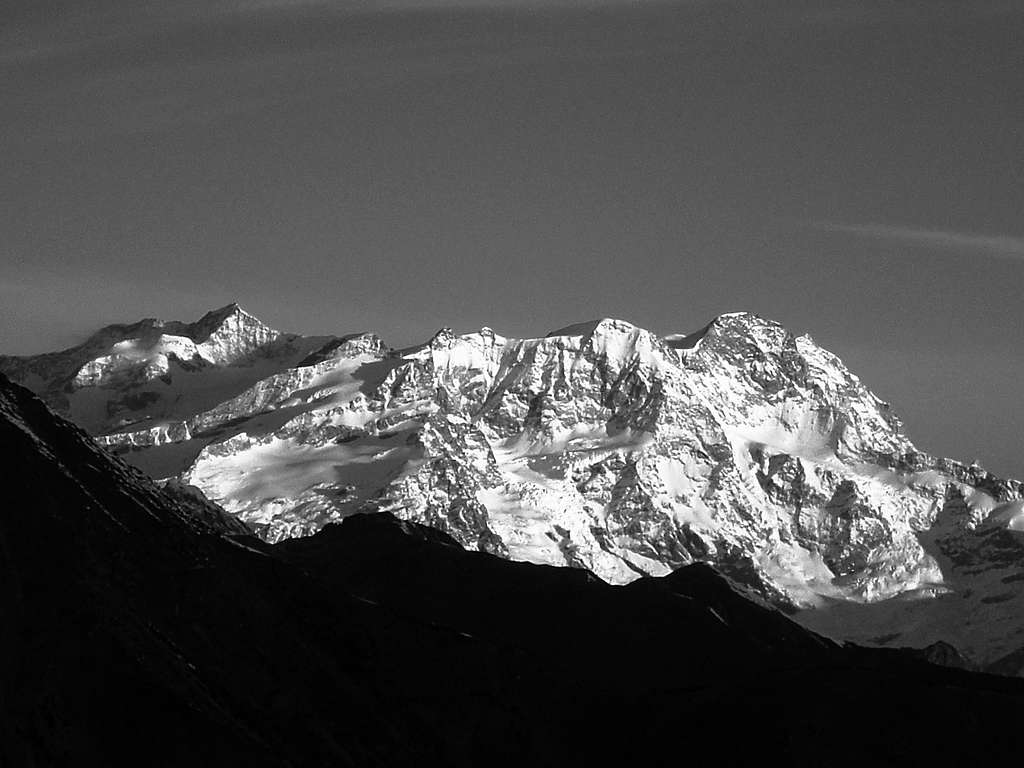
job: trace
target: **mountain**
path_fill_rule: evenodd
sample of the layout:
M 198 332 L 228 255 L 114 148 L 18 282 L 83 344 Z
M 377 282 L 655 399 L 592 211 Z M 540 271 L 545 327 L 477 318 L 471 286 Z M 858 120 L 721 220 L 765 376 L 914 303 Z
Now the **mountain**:
M 983 751 L 987 759 L 1011 759 L 1022 747 L 1017 723 L 1024 700 L 1024 682 L 934 666 L 907 652 L 840 646 L 809 632 L 702 563 L 615 587 L 582 570 L 512 562 L 465 549 L 445 533 L 384 514 L 352 517 L 308 537 L 270 546 L 167 492 L 96 446 L 86 433 L 51 413 L 40 400 L 0 375 L 0 459 L 8 477 L 0 517 L 0 765 L 221 766 L 577 765 L 662 761 L 669 752 L 713 765 L 747 764 L 768 758 L 848 764 L 963 764 Z M 955 713 L 955 727 L 935 727 L 944 713 Z
M 668 573 L 693 562 L 707 562 L 829 636 L 879 645 L 951 643 L 979 664 L 1015 673 L 1024 665 L 1024 546 L 1022 484 L 995 477 L 981 468 L 931 456 L 915 448 L 891 407 L 874 396 L 838 359 L 807 336 L 795 336 L 778 324 L 745 312 L 720 316 L 696 333 L 660 336 L 621 320 L 607 319 L 570 326 L 536 339 L 508 339 L 488 329 L 459 336 L 446 328 L 419 347 L 394 351 L 372 333 L 303 341 L 304 358 L 268 357 L 276 372 L 206 409 L 149 411 L 133 424 L 98 435 L 100 441 L 155 477 L 179 476 L 272 542 L 309 534 L 356 512 L 383 512 L 438 528 L 469 548 L 528 562 L 580 567 L 616 584 Z M 82 385 L 80 396 L 117 404 L 136 397 L 139 384 Z M 48 379 L 36 389 L 59 407 Z M 40 370 L 32 358 L 13 370 Z
M 9 378 L 41 394 L 54 409 L 96 434 L 138 429 L 145 423 L 165 420 L 176 421 L 228 399 L 278 370 L 298 364 L 312 350 L 328 342 L 328 337 L 310 339 L 273 330 L 235 304 L 212 311 L 192 323 L 147 318 L 131 324 L 105 326 L 80 345 L 59 352 L 23 357 L 0 356 L 0 368 Z M 160 442 L 176 438 L 154 434 L 152 440 Z

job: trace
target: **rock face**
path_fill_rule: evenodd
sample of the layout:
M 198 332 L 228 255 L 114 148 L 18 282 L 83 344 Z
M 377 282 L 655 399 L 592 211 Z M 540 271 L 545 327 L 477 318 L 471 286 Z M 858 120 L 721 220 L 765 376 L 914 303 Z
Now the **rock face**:
M 618 319 L 577 324 L 536 339 L 507 339 L 488 329 L 460 336 L 444 329 L 423 346 L 395 352 L 371 333 L 331 339 L 224 401 L 170 421 L 109 432 L 99 439 L 156 476 L 179 475 L 271 541 L 310 534 L 353 513 L 382 511 L 438 528 L 468 547 L 528 562 L 583 567 L 616 584 L 666 574 L 692 562 L 708 562 L 789 611 L 812 609 L 805 620 L 838 637 L 869 630 L 864 642 L 928 644 L 947 639 L 981 664 L 994 663 L 1024 646 L 1024 576 L 1019 529 L 1024 528 L 1020 483 L 917 450 L 888 404 L 877 399 L 836 357 L 805 337 L 752 314 L 721 315 L 696 334 L 662 337 Z M 950 622 L 976 610 L 981 626 L 948 638 Z M 886 621 L 840 621 L 846 610 L 865 609 Z M 920 614 L 911 625 L 901 618 L 908 607 Z

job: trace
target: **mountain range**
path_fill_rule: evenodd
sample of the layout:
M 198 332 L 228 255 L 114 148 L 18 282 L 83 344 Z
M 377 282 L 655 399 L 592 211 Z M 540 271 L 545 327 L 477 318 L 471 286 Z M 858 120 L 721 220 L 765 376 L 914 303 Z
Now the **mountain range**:
M 1019 754 L 1024 682 L 930 663 L 963 664 L 954 650 L 941 644 L 921 653 L 837 644 L 801 627 L 753 593 L 700 562 L 616 587 L 581 569 L 519 563 L 466 549 L 444 532 L 384 513 L 351 516 L 316 533 L 271 545 L 251 535 L 238 521 L 175 484 L 165 489 L 96 445 L 87 433 L 53 413 L 39 398 L 0 375 L 0 451 L 6 490 L 0 520 L 0 765 L 7 766 L 413 766 L 659 764 L 685 756 L 709 765 L 750 764 L 767 758 L 837 765 L 961 765 L 979 756 L 1007 761 Z
M 576 568 L 618 585 L 664 577 L 703 562 L 814 630 L 837 640 L 892 647 L 949 643 L 979 667 L 1011 675 L 1024 671 L 1024 504 L 1021 483 L 916 448 L 890 405 L 875 397 L 841 361 L 805 335 L 794 335 L 778 324 L 745 312 L 719 316 L 697 332 L 662 336 L 614 318 L 573 325 L 537 338 L 511 340 L 487 328 L 461 335 L 444 328 L 420 346 L 395 350 L 373 333 L 304 337 L 273 330 L 235 304 L 188 323 L 149 320 L 106 327 L 75 348 L 41 356 L 0 358 L 0 370 L 87 430 L 102 446 L 169 487 L 167 491 L 213 518 L 221 508 L 267 543 L 285 547 L 358 513 L 380 513 L 437 530 L 463 547 L 515 561 Z

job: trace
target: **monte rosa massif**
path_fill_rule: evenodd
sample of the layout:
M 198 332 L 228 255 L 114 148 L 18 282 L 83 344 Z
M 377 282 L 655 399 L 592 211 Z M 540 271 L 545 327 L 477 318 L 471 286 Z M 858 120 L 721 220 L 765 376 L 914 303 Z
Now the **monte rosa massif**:
M 615 584 L 666 574 L 695 561 L 708 562 L 824 634 L 869 644 L 922 647 L 946 640 L 984 669 L 1015 675 L 1024 670 L 1024 503 L 1021 483 L 916 449 L 889 405 L 876 398 L 836 356 L 773 322 L 745 312 L 722 315 L 696 333 L 660 336 L 615 318 L 578 324 L 532 339 L 509 339 L 487 328 L 463 335 L 444 328 L 421 346 L 396 350 L 372 333 L 310 338 L 276 331 L 233 304 L 191 323 L 148 320 L 104 328 L 76 348 L 32 357 L 0 357 L 0 371 L 40 395 L 51 407 L 88 430 L 96 440 L 197 506 L 213 500 L 269 542 L 306 536 L 355 513 L 383 512 L 442 530 L 464 546 L 516 560 L 584 568 Z

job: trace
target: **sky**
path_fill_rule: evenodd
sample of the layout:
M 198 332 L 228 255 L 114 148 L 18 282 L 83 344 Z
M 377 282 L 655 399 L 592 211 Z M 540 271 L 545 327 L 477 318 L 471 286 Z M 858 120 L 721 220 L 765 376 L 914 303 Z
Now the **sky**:
M 310 333 L 378 332 L 396 347 L 424 340 L 440 327 L 470 330 L 486 325 L 509 336 L 532 336 L 585 319 L 612 315 L 662 333 L 694 331 L 722 312 L 748 310 L 779 321 L 837 353 L 877 395 L 893 403 L 919 447 L 1024 478 L 1024 349 L 1024 3 L 1018 1 L 586 0 L 0 0 L 0 354 L 30 354 L 70 346 L 104 324 L 153 317 L 189 320 L 234 300 L 277 328 Z

